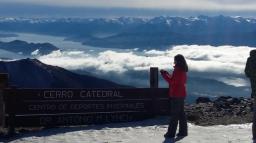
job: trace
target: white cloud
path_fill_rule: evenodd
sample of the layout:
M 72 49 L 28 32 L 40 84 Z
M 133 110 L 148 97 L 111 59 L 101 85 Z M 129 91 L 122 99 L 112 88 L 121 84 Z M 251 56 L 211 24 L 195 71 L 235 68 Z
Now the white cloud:
M 109 8 L 113 7 L 124 8 L 142 8 L 159 9 L 178 10 L 182 9 L 189 10 L 256 10 L 256 2 L 253 0 L 177 0 L 143 0 L 53 0 L 36 0 L 38 1 L 32 0 L 12 0 L 13 3 L 18 2 L 27 3 L 40 4 L 53 5 L 70 7 L 74 6 L 83 7 L 83 6 L 90 7 L 102 7 Z M 10 2 L 10 0 L 2 0 L 2 2 Z
M 243 47 L 223 46 L 215 47 L 211 46 L 185 45 L 180 46 L 176 46 L 164 51 L 154 50 L 139 52 L 119 52 L 107 50 L 99 53 L 95 55 L 92 55 L 89 53 L 74 51 L 75 52 L 62 51 L 56 51 L 46 56 L 42 56 L 38 59 L 47 64 L 55 65 L 69 69 L 76 70 L 90 69 L 94 69 L 103 73 L 113 72 L 121 74 L 130 71 L 148 71 L 150 67 L 157 67 L 167 69 L 169 70 L 172 69 L 173 61 L 174 56 L 178 54 L 183 54 L 187 60 L 188 65 L 191 72 L 195 72 L 202 73 L 202 77 L 204 72 L 210 79 L 209 73 L 212 73 L 213 77 L 211 78 L 216 78 L 218 75 L 217 79 L 224 82 L 233 81 L 234 83 L 239 80 L 239 85 L 245 85 L 243 80 L 239 79 L 243 73 L 247 57 L 249 56 L 250 47 Z M 231 78 L 232 77 L 224 78 L 227 75 L 237 75 L 237 77 Z
M 188 63 L 191 70 L 196 71 L 204 71 L 225 72 L 229 72 L 238 74 L 242 74 L 246 60 L 249 54 L 248 54 L 251 48 L 247 47 L 243 47 L 221 46 L 217 47 L 207 46 L 200 46 L 194 45 L 190 46 L 185 45 L 181 46 L 176 46 L 170 49 L 164 51 L 160 51 L 156 50 L 145 51 L 141 53 L 137 52 L 118 52 L 109 50 L 101 52 L 96 55 L 91 55 L 82 51 L 56 51 L 50 54 L 45 56 L 41 56 L 39 59 L 46 63 L 57 65 L 71 69 L 83 69 L 92 66 L 106 72 L 111 71 L 123 72 L 129 70 L 146 70 L 151 66 L 155 66 L 163 68 L 171 67 L 171 65 L 173 62 L 173 57 L 177 54 L 183 54 L 186 58 Z

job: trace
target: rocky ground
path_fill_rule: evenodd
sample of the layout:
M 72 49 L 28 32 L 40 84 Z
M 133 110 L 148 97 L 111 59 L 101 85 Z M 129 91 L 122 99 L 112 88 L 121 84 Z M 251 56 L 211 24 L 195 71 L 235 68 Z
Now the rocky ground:
M 248 123 L 252 122 L 253 110 L 253 99 L 244 98 L 224 97 L 220 97 L 213 101 L 206 97 L 200 97 L 196 100 L 195 104 L 186 105 L 185 109 L 187 115 L 188 121 L 194 123 L 194 124 L 203 126 L 216 125 L 238 124 Z

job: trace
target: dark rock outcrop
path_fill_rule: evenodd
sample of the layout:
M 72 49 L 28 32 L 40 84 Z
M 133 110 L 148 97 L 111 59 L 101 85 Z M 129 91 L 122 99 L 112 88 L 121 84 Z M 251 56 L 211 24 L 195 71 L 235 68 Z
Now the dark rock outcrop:
M 204 103 L 213 102 L 209 99 L 211 98 L 205 97 L 200 97 L 196 99 L 196 103 L 198 104 L 200 103 Z
M 189 121 L 198 125 L 204 125 L 202 126 L 211 125 L 221 125 L 236 124 L 240 124 L 252 122 L 252 118 L 253 112 L 252 114 L 253 100 L 240 97 L 242 98 L 226 97 L 222 96 L 213 101 L 210 102 L 207 98 L 199 98 L 195 104 L 186 105 L 185 109 L 187 114 L 187 117 Z

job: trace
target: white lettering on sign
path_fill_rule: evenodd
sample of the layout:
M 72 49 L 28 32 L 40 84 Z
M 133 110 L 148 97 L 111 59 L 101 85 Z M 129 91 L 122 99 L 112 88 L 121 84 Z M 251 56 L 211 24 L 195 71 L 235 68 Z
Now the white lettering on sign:
M 104 104 L 71 104 L 70 106 L 70 110 L 94 110 L 92 109 L 99 110 L 104 110 Z
M 46 99 L 72 99 L 74 95 L 72 91 L 44 91 L 43 93 L 43 97 Z
M 76 124 L 74 125 L 79 124 L 90 123 L 94 121 L 94 116 L 90 115 L 92 116 L 84 116 L 77 115 L 73 116 L 63 117 L 58 117 L 56 121 L 57 124 L 65 125 L 72 124 Z
M 118 122 L 116 121 L 121 122 L 119 121 L 123 122 L 132 121 L 133 120 L 133 116 L 128 114 L 112 114 L 108 115 L 105 115 L 105 120 L 104 118 L 105 122 Z
M 119 103 L 115 104 L 107 104 L 106 107 L 108 109 L 116 110 L 121 109 L 128 109 L 126 110 L 131 109 L 135 110 L 138 109 L 144 109 L 145 107 L 144 103 Z
M 99 123 L 106 123 L 117 122 L 121 122 L 134 121 L 141 118 L 140 116 L 136 116 L 135 114 L 125 113 L 110 114 L 112 113 L 108 114 L 100 114 L 82 115 L 75 115 L 57 116 L 48 116 L 40 117 L 39 120 L 39 124 L 43 126 L 52 125 L 77 125 L 82 124 Z
M 80 92 L 80 97 L 83 98 L 100 98 L 115 97 L 122 98 L 122 96 L 121 96 L 119 91 L 113 90 L 115 91 L 108 90 L 110 91 L 96 90 L 89 91 L 84 90 Z
M 69 116 L 67 117 L 63 116 L 57 117 L 56 121 L 55 119 L 56 124 L 66 125 L 73 124 L 73 125 L 77 124 L 94 123 L 98 123 L 115 122 L 125 122 L 135 120 L 135 117 L 133 115 L 125 114 L 99 114 L 97 115 L 85 115 L 87 116 L 79 115 Z
M 52 111 L 56 110 L 56 105 L 48 104 L 39 105 L 35 104 L 32 104 L 28 106 L 28 110 L 31 111 L 47 111 L 51 110 Z
M 81 98 L 115 98 L 121 98 L 124 97 L 120 95 L 120 91 L 114 90 L 82 90 L 78 93 Z M 47 91 L 43 91 L 43 93 L 37 95 L 43 97 L 45 99 L 73 99 L 75 94 L 74 91 L 70 90 L 51 90 Z

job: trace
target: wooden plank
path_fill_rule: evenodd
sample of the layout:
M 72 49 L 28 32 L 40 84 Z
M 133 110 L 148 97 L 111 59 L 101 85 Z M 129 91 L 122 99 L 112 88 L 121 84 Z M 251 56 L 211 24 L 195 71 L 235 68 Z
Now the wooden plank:
M 52 99 L 52 98 L 45 97 L 46 95 L 42 96 L 42 95 L 38 96 L 37 97 L 38 93 L 44 93 L 49 91 L 48 89 L 44 90 L 16 89 L 18 90 L 6 90 L 6 95 L 7 99 L 6 106 L 6 112 L 9 113 L 14 110 L 15 114 L 34 114 L 34 112 L 41 113 L 50 112 L 54 112 L 58 113 L 59 112 L 64 113 L 75 112 L 79 112 L 83 109 L 85 113 L 89 110 L 94 111 L 112 111 L 117 109 L 126 110 L 131 110 L 131 108 L 139 108 L 139 106 L 146 106 L 143 108 L 148 108 L 150 100 L 153 95 L 155 100 L 150 102 L 157 102 L 153 104 L 158 104 L 156 99 L 166 97 L 167 91 L 166 89 L 138 89 L 126 90 L 124 91 L 115 89 L 115 91 L 121 93 L 125 92 L 122 97 L 111 99 L 109 97 L 97 99 L 93 96 L 91 100 L 89 97 L 84 98 L 77 94 L 73 94 L 74 93 L 84 92 L 86 90 L 70 90 L 73 95 L 73 96 L 62 98 L 56 98 Z M 65 94 L 69 91 L 65 90 L 58 90 L 57 92 L 65 91 Z M 15 100 L 15 107 L 12 103 L 10 100 Z M 151 94 L 151 96 L 147 95 L 139 95 L 144 93 Z M 132 94 L 129 97 L 127 94 L 127 92 Z M 56 93 L 56 89 L 51 91 L 52 92 Z M 81 109 L 74 110 L 74 108 L 79 108 Z M 94 90 L 87 90 L 89 92 Z
M 14 91 L 6 89 L 5 91 L 6 93 L 6 100 L 8 100 L 8 95 L 10 92 L 14 92 L 16 100 L 72 100 L 101 100 L 106 99 L 104 100 L 125 99 L 141 99 L 149 97 L 151 90 L 142 88 L 134 88 L 132 89 L 17 89 Z
M 44 127 L 51 126 L 59 126 L 78 125 L 99 124 L 108 123 L 125 122 L 136 121 L 146 119 L 152 117 L 150 113 L 144 112 L 145 113 L 139 112 L 115 112 L 111 113 L 107 113 L 83 114 L 75 114 L 57 115 L 59 114 L 48 115 L 24 116 L 16 116 L 15 121 L 16 128 L 17 127 L 35 127 L 46 126 Z M 6 117 L 7 119 L 8 121 L 8 117 Z
M 14 92 L 15 98 L 18 100 L 67 100 L 71 99 L 76 100 L 100 100 L 107 99 L 105 100 L 124 99 L 140 99 L 147 98 L 153 93 L 158 97 L 164 97 L 168 96 L 168 89 L 166 88 L 135 88 L 131 89 L 14 89 L 16 90 L 10 89 L 5 89 L 6 100 L 8 100 L 8 94 Z
M 98 100 L 92 101 L 93 100 L 82 101 L 84 100 L 76 101 L 71 101 L 67 100 L 66 102 L 62 100 L 63 101 L 52 101 L 54 100 L 39 102 L 41 101 L 31 102 L 18 102 L 13 106 L 7 106 L 6 111 L 6 113 L 10 113 L 13 109 L 14 110 L 16 115 L 31 114 L 37 114 L 52 113 L 50 114 L 59 113 L 68 113 L 95 112 L 99 112 L 120 111 L 141 111 L 148 110 L 151 108 L 151 104 L 152 102 L 150 98 L 146 99 L 132 100 L 117 100 L 113 101 L 109 100 Z

